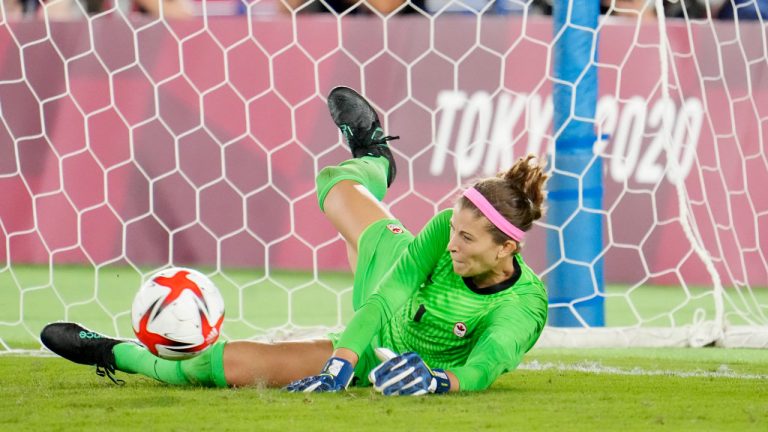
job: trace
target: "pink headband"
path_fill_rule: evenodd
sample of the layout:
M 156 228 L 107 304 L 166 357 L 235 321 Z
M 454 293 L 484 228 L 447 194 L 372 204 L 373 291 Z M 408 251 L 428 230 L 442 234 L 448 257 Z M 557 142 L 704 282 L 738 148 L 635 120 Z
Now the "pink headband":
M 463 195 L 471 201 L 491 222 L 494 225 L 505 234 L 516 241 L 520 242 L 524 240 L 525 233 L 511 223 L 497 211 L 487 199 L 478 191 L 473 186 L 464 191 Z

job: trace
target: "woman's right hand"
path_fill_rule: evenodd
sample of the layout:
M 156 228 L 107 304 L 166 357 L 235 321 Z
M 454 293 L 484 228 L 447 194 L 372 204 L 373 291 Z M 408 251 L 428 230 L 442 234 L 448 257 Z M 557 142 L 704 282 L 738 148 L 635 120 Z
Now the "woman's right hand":
M 347 389 L 354 375 L 354 365 L 349 361 L 339 357 L 331 357 L 324 366 L 320 374 L 304 378 L 293 382 L 284 388 L 291 392 L 334 392 Z

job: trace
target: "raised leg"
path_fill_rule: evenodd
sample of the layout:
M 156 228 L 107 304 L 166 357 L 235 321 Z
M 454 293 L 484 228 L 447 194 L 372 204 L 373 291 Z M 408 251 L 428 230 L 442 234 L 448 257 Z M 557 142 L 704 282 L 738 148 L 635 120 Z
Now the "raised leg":
M 377 221 L 386 218 L 393 218 L 392 214 L 362 185 L 352 180 L 344 180 L 335 184 L 326 196 L 324 208 L 327 217 L 348 243 L 351 249 L 356 253 L 359 239 L 361 234 L 368 226 Z
M 350 265 L 354 271 L 357 259 L 358 241 L 362 233 L 370 224 L 384 218 L 392 218 L 391 213 L 380 203 L 394 179 L 397 171 L 395 162 L 387 142 L 398 137 L 385 136 L 376 112 L 366 99 L 350 88 L 338 87 L 331 91 L 328 97 L 328 104 L 331 117 L 346 139 L 354 159 L 346 161 L 338 165 L 324 168 L 317 176 L 317 189 L 319 205 L 329 219 L 347 242 Z

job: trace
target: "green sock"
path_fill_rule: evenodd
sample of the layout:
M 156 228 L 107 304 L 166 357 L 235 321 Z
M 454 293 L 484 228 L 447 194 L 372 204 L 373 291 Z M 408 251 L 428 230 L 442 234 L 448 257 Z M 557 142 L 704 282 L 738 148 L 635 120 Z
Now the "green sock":
M 129 373 L 138 373 L 165 383 L 175 385 L 191 385 L 225 387 L 227 386 L 223 365 L 223 358 L 224 342 L 219 342 L 200 355 L 189 359 L 178 361 L 162 359 L 155 356 L 146 349 L 133 343 L 121 343 L 114 346 L 113 350 L 116 366 L 118 370 Z
M 387 190 L 387 178 L 389 166 L 388 160 L 384 157 L 368 156 L 348 160 L 336 166 L 331 166 L 323 168 L 318 174 L 316 180 L 318 202 L 321 210 L 324 210 L 324 202 L 328 193 L 335 184 L 343 180 L 352 180 L 361 184 L 376 197 L 379 201 L 383 200 Z

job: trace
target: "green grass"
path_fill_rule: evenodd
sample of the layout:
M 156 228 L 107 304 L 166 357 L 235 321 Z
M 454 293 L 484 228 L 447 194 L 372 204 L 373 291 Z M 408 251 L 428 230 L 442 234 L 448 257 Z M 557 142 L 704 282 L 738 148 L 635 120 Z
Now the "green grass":
M 97 270 L 89 267 L 59 265 L 52 271 L 42 266 L 18 266 L 0 271 L 0 339 L 13 348 L 37 348 L 36 336 L 45 324 L 62 319 L 78 321 L 95 329 L 123 337 L 131 337 L 130 308 L 134 295 L 142 282 L 142 274 L 130 267 L 122 266 L 103 267 Z M 221 292 L 226 304 L 225 336 L 231 339 L 241 339 L 263 334 L 269 329 L 291 322 L 294 326 L 313 327 L 340 325 L 352 315 L 351 298 L 352 276 L 345 272 L 325 272 L 314 278 L 311 273 L 300 271 L 274 271 L 267 276 L 260 270 L 229 269 L 224 273 L 216 273 L 212 278 Z M 146 274 L 152 273 L 152 269 L 141 269 Z M 290 302 L 292 314 L 288 316 Z M 202 268 L 207 274 L 212 270 Z
M 52 272 L 45 266 L 17 266 L 0 270 L 0 340 L 12 348 L 37 348 L 36 336 L 46 323 L 62 319 L 79 321 L 97 330 L 123 337 L 132 337 L 129 312 L 132 299 L 142 280 L 142 274 L 128 266 L 108 266 L 95 269 L 90 267 L 57 265 Z M 351 317 L 351 277 L 350 273 L 324 272 L 314 277 L 310 272 L 294 271 L 272 271 L 268 277 L 260 270 L 227 269 L 224 273 L 215 273 L 213 278 L 223 295 L 228 310 L 223 332 L 228 339 L 242 339 L 265 334 L 266 330 L 290 322 L 295 325 L 309 327 L 342 325 Z M 606 323 L 610 326 L 629 326 L 664 327 L 691 323 L 696 312 L 706 319 L 714 318 L 714 300 L 710 290 L 700 287 L 643 286 L 634 288 L 610 284 L 606 289 Z M 740 309 L 768 316 L 768 288 L 754 288 L 751 293 L 756 297 L 741 298 L 737 290 L 728 290 L 728 295 Z M 728 313 L 729 324 L 739 325 L 747 323 L 735 314 Z M 733 311 L 731 303 L 726 301 L 727 310 Z M 149 274 L 152 269 L 140 269 Z
M 92 368 L 73 364 L 59 358 L 0 355 L 0 385 L 4 394 L 0 401 L 0 430 L 28 431 L 69 430 L 148 430 L 171 431 L 195 430 L 322 431 L 330 430 L 403 431 L 549 430 L 622 431 L 670 430 L 679 431 L 768 431 L 768 350 L 684 349 L 610 349 L 592 350 L 534 349 L 519 370 L 503 376 L 487 392 L 418 398 L 385 398 L 367 389 L 354 389 L 342 394 L 297 395 L 262 388 L 214 389 L 170 387 L 143 377 L 121 375 L 128 383 L 121 388 L 95 375 Z M 56 266 L 53 271 L 41 266 L 22 266 L 0 271 L 0 341 L 12 348 L 39 348 L 36 336 L 45 323 L 63 318 L 80 321 L 97 330 L 131 337 L 129 307 L 142 275 L 130 267 L 118 266 L 95 269 L 78 266 Z M 305 272 L 278 271 L 266 276 L 261 271 L 233 269 L 213 276 L 228 305 L 224 333 L 230 339 L 249 337 L 287 322 L 302 326 L 326 326 L 345 322 L 351 316 L 351 276 L 346 273 L 320 273 L 316 278 Z M 714 312 L 713 297 L 705 288 L 608 286 L 605 318 L 609 325 L 665 326 L 690 322 L 695 313 L 711 318 Z M 767 311 L 768 289 L 755 289 L 751 309 Z
M 373 393 L 371 389 L 356 389 L 340 394 L 299 395 L 259 388 L 229 389 L 209 389 L 166 386 L 142 377 L 121 375 L 128 383 L 121 388 L 95 375 L 92 368 L 73 364 L 58 358 L 0 356 L 0 375 L 4 396 L 0 400 L 0 430 L 28 431 L 55 430 L 156 430 L 160 431 L 209 430 L 307 431 L 346 430 L 383 431 L 504 431 L 508 430 L 629 431 L 665 430 L 678 431 L 768 431 L 768 380 L 706 376 L 708 371 L 729 370 L 737 374 L 768 375 L 768 350 L 680 349 L 553 350 L 536 349 L 528 355 L 525 365 L 560 365 L 561 369 L 531 370 L 523 369 L 504 375 L 487 392 L 416 398 L 388 398 Z M 567 369 L 586 364 L 629 371 L 671 371 L 695 373 L 705 376 L 635 375 L 576 372 Z

